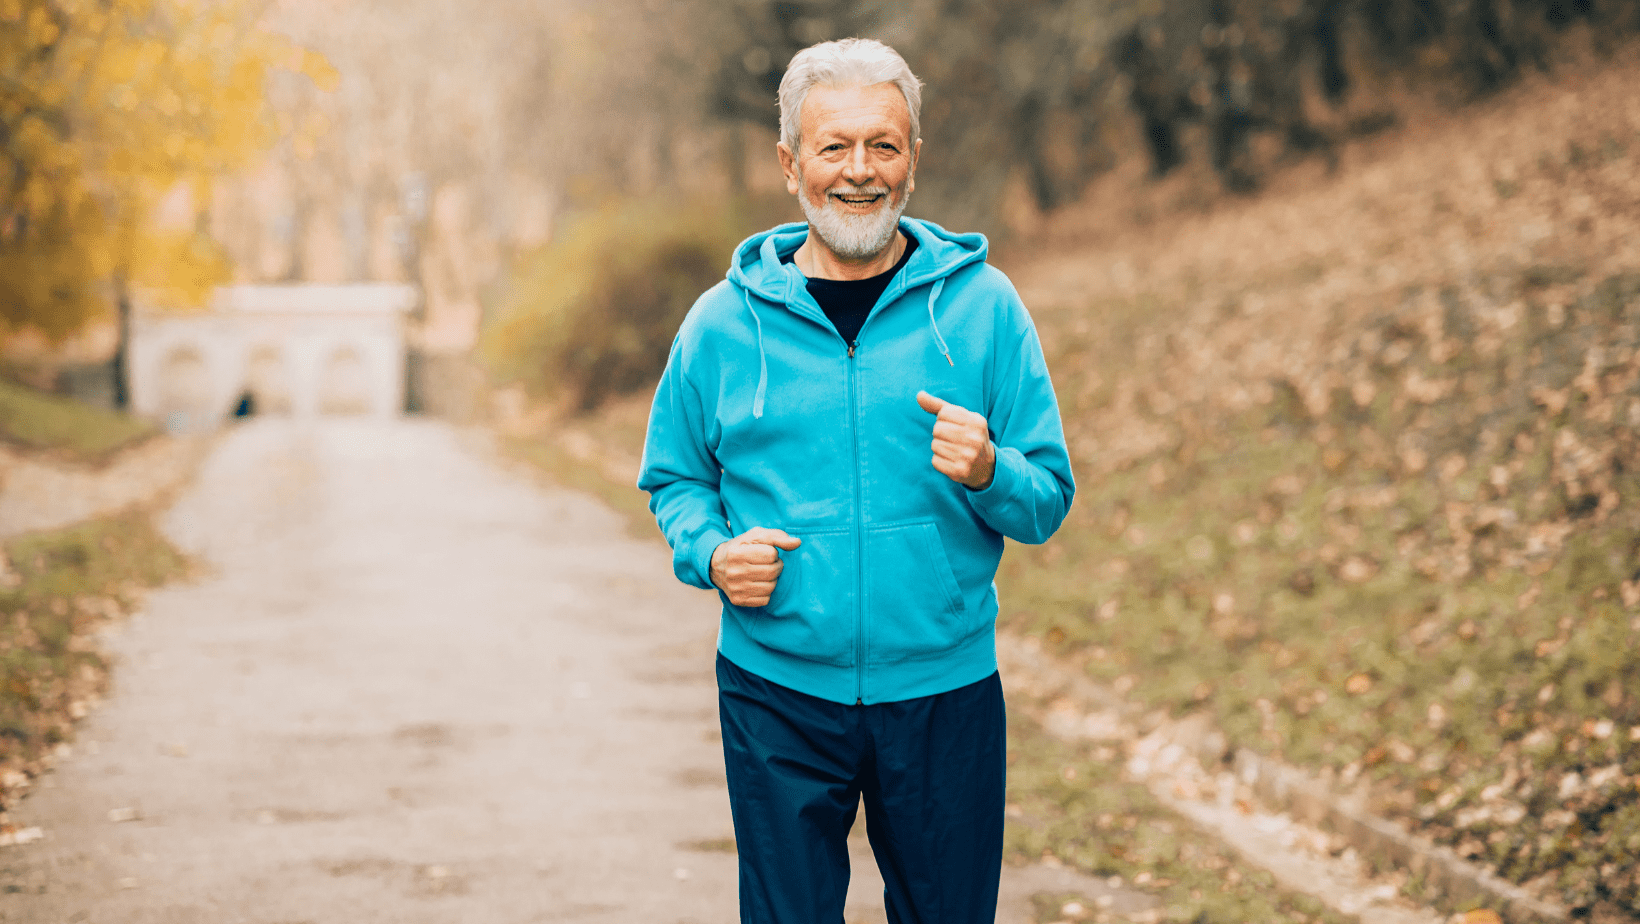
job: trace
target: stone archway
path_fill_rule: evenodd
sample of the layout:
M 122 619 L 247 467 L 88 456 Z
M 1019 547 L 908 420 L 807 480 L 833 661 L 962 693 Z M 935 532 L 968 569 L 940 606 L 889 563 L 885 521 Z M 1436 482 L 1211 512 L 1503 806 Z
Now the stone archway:
M 404 389 L 404 313 L 417 301 L 414 287 L 382 284 L 315 285 L 232 286 L 218 290 L 208 311 L 167 311 L 140 306 L 133 318 L 130 365 L 133 409 L 181 430 L 200 431 L 214 428 L 237 409 L 248 390 L 256 413 L 288 413 L 302 419 L 318 413 L 390 417 L 402 410 Z
M 251 395 L 256 413 L 284 415 L 292 412 L 292 373 L 284 351 L 277 345 L 265 343 L 252 348 L 247 358 L 245 388 Z
M 193 344 L 178 344 L 164 354 L 158 369 L 158 415 L 166 428 L 175 434 L 210 429 L 215 423 L 210 371 L 203 351 Z
M 355 345 L 344 345 L 334 349 L 325 357 L 319 374 L 318 391 L 318 408 L 321 414 L 336 415 L 366 415 L 374 411 L 369 370 L 365 357 Z

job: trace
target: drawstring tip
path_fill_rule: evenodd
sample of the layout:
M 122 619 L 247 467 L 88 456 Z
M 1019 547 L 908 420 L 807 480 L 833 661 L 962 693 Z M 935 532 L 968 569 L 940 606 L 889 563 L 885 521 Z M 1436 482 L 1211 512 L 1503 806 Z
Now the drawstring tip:
M 943 289 L 945 280 L 943 277 L 935 280 L 929 295 L 928 307 L 930 327 L 936 344 L 946 359 L 949 365 L 954 368 L 954 364 L 947 345 L 939 330 L 934 311 L 936 303 Z

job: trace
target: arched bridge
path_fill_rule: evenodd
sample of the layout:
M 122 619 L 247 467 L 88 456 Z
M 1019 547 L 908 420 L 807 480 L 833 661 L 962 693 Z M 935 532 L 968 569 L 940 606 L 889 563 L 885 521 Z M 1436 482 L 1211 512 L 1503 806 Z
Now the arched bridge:
M 141 306 L 133 317 L 129 357 L 131 402 L 136 413 L 162 420 L 170 431 L 191 432 L 213 429 L 244 404 L 259 413 L 283 413 L 301 417 L 328 414 L 391 416 L 403 411 L 405 380 L 404 314 L 415 305 L 417 292 L 413 286 L 384 284 L 230 286 L 217 290 L 208 310 L 171 311 Z

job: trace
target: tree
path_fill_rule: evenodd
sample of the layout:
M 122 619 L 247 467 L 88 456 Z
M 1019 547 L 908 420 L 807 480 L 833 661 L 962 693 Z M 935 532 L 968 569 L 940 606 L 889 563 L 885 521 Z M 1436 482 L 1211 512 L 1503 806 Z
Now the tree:
M 1312 151 L 1332 152 L 1352 135 L 1371 132 L 1395 121 L 1385 88 L 1406 87 L 1461 98 L 1493 91 L 1525 69 L 1550 67 L 1556 33 L 1581 25 L 1604 47 L 1640 29 L 1640 4 L 1633 0 L 971 0 L 679 0 L 692 11 L 680 24 L 710 74 L 709 119 L 773 124 L 772 99 L 790 55 L 814 42 L 854 35 L 880 38 L 897 48 L 927 83 L 917 213 L 962 226 L 987 225 L 1009 176 L 1019 175 L 1038 207 L 1046 211 L 1076 200 L 1086 183 L 1128 155 L 1146 156 L 1158 177 L 1194 160 L 1208 164 L 1230 190 L 1251 191 L 1280 158 Z M 1275 145 L 1252 145 L 1259 134 L 1275 136 Z
M 207 178 L 241 167 L 272 141 L 273 126 L 264 101 L 264 81 L 271 69 L 297 70 L 321 85 L 333 82 L 334 74 L 324 60 L 263 29 L 244 0 L 0 0 L 0 325 L 11 330 L 34 328 L 55 340 L 107 315 L 112 304 L 127 315 L 130 286 L 160 289 L 181 302 L 198 302 L 229 273 L 227 259 L 198 222 L 193 228 L 159 229 L 150 221 L 156 201 L 180 182 L 195 182 L 201 202 Z

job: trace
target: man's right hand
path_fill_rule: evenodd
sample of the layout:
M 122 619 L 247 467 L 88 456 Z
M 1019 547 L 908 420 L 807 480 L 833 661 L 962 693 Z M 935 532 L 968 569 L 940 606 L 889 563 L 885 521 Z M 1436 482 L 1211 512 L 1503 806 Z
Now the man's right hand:
M 768 604 L 783 568 L 778 550 L 792 551 L 801 546 L 801 541 L 780 530 L 756 527 L 717 546 L 711 557 L 710 578 L 715 585 L 724 591 L 733 605 L 745 607 L 760 607 Z

